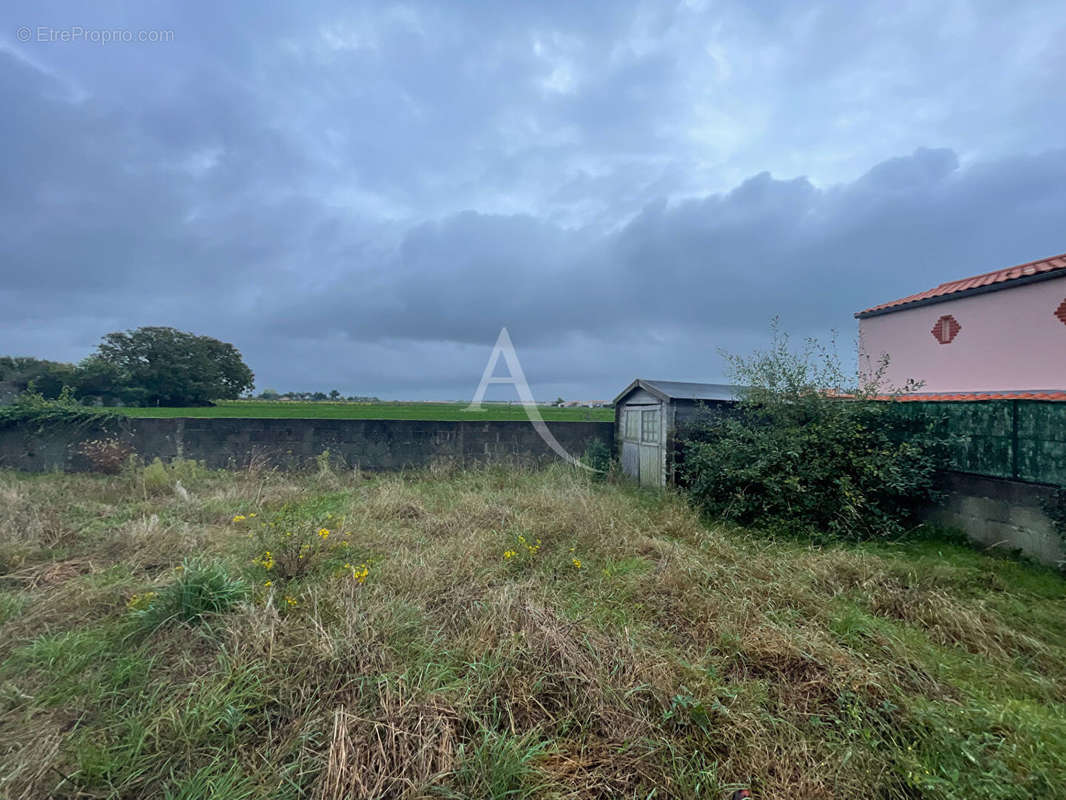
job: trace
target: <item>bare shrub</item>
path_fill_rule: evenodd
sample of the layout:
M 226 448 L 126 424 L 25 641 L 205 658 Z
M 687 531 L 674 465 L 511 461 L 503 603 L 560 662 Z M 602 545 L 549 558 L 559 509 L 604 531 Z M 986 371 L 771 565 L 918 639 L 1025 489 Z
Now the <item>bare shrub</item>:
M 132 448 L 115 438 L 107 438 L 87 440 L 80 443 L 74 449 L 88 461 L 94 471 L 109 474 L 119 474 L 129 459 L 133 452 Z

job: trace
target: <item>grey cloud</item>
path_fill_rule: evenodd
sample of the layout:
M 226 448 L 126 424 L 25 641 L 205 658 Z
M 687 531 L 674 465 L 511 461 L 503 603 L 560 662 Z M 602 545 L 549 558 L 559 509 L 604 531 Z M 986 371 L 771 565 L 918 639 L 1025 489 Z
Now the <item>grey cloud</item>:
M 924 288 L 932 274 L 957 277 L 1061 250 L 1062 210 L 1066 208 L 1066 151 L 961 168 L 951 150 L 923 150 L 875 166 L 853 183 L 818 190 L 806 179 L 778 180 L 763 172 L 727 193 L 675 204 L 654 203 L 621 229 L 608 235 L 561 228 L 530 217 L 504 217 L 466 213 L 413 229 L 380 266 L 382 298 L 368 303 L 358 277 L 343 278 L 299 306 L 287 301 L 276 316 L 291 321 L 288 333 L 310 332 L 312 318 L 359 341 L 397 339 L 481 342 L 506 323 L 530 341 L 540 343 L 579 333 L 608 343 L 624 333 L 647 328 L 744 331 L 762 330 L 775 313 L 807 332 L 851 327 L 851 311 Z M 1043 213 L 1032 207 L 1032 197 L 1039 197 Z
M 79 359 L 108 331 L 143 324 L 172 324 L 233 340 L 246 354 L 264 386 L 338 389 L 398 396 L 460 396 L 475 383 L 500 326 L 508 324 L 540 392 L 605 396 L 636 373 L 664 377 L 721 379 L 717 347 L 742 350 L 761 342 L 770 315 L 802 334 L 840 328 L 848 345 L 853 311 L 948 279 L 1066 250 L 1066 157 L 1059 132 L 1066 121 L 1058 40 L 1066 15 L 1056 3 L 1019 4 L 993 15 L 969 3 L 901 8 L 887 1 L 859 14 L 838 4 L 478 3 L 323 3 L 288 7 L 93 4 L 74 15 L 66 3 L 8 5 L 0 13 L 0 104 L 9 111 L 0 138 L 0 351 Z M 11 35 L 20 24 L 174 29 L 174 42 L 156 46 L 17 43 Z M 994 47 L 1000 58 L 974 59 Z

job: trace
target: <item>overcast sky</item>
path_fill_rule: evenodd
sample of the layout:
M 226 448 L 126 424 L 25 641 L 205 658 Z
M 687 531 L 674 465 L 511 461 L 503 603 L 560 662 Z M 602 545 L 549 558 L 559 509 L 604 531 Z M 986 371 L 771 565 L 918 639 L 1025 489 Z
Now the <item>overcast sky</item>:
M 507 325 L 537 398 L 609 399 L 634 377 L 718 381 L 728 378 L 718 348 L 742 353 L 765 341 L 772 315 L 797 336 L 837 331 L 849 352 L 858 329 L 851 313 L 949 280 L 1066 251 L 1066 2 L 1045 2 L 602 2 L 274 3 L 35 2 L 0 7 L 0 352 L 80 361 L 108 331 L 165 324 L 231 341 L 244 353 L 261 389 L 330 390 L 400 399 L 469 399 L 501 326 Z

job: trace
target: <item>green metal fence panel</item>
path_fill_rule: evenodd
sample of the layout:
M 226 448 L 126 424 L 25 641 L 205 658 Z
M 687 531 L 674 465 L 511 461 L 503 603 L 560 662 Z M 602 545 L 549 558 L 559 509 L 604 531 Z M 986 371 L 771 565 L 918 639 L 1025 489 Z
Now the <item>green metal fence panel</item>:
M 939 423 L 943 430 L 952 435 L 951 468 L 970 473 L 1066 486 L 1066 403 L 1020 400 L 996 400 L 968 402 L 909 402 L 902 405 L 901 412 Z
M 1066 486 L 1066 404 L 1062 403 L 1023 401 L 1015 401 L 1017 405 L 1018 451 L 1016 477 L 1027 480 Z

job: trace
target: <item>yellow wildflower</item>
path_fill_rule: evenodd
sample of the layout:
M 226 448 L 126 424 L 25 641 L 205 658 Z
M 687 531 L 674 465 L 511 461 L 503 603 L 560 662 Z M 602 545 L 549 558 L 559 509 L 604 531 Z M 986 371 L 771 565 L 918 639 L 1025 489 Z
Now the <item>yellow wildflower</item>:
M 246 520 L 247 518 L 245 515 L 239 514 L 233 517 L 232 520 L 233 523 L 238 523 Z
M 369 572 L 367 563 L 363 563 L 356 567 L 349 563 L 345 563 L 344 569 L 349 572 L 352 578 L 361 584 L 366 580 Z
M 274 567 L 275 563 L 274 557 L 271 551 L 267 550 L 260 558 L 253 559 L 253 563 L 260 566 L 269 571 Z
M 128 608 L 137 610 L 146 608 L 150 606 L 157 593 L 153 591 L 149 591 L 142 594 L 136 594 L 132 595 L 127 604 Z
M 582 567 L 582 562 L 577 558 L 573 558 L 572 561 L 573 566 L 577 569 L 581 569 Z

